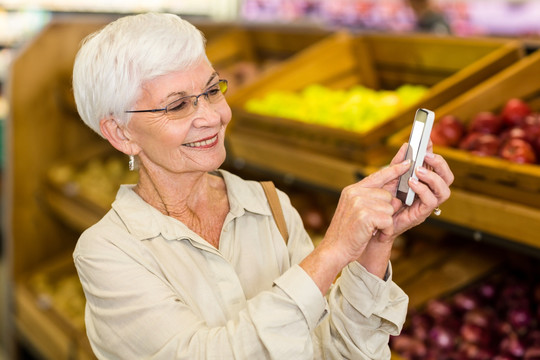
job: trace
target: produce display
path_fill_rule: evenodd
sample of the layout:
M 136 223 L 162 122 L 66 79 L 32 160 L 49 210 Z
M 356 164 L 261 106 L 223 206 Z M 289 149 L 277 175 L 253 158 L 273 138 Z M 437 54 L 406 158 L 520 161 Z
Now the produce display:
M 85 299 L 83 290 L 77 274 L 73 271 L 60 274 L 42 272 L 38 272 L 31 277 L 29 281 L 30 288 L 36 295 L 39 307 L 44 310 L 53 309 L 73 326 L 78 330 L 84 331 L 85 325 L 84 321 Z
M 480 156 L 496 156 L 515 163 L 526 163 L 531 164 L 540 163 L 540 112 L 534 112 L 530 106 L 521 99 L 513 98 L 506 103 L 500 112 L 484 111 L 477 114 L 466 124 L 463 120 L 453 115 L 446 115 L 440 118 L 434 125 L 431 136 L 432 141 L 436 145 L 458 148 Z
M 50 169 L 48 175 L 49 179 L 54 185 L 62 190 L 65 195 L 72 197 L 81 197 L 103 208 L 108 209 L 113 201 L 118 190 L 120 184 L 133 184 L 137 182 L 138 177 L 138 173 L 133 171 L 128 170 L 127 160 L 117 156 L 110 156 L 103 158 L 98 157 L 90 160 L 82 166 L 78 166 L 70 164 L 66 164 L 54 166 Z
M 449 298 L 429 300 L 423 309 L 416 311 L 410 310 L 404 328 L 399 336 L 391 337 L 391 349 L 406 359 L 439 360 L 515 360 L 519 359 L 530 360 L 540 360 L 540 281 L 534 277 L 518 271 L 512 271 L 493 276 L 457 293 Z
M 287 91 L 272 91 L 261 99 L 251 99 L 246 102 L 245 109 L 250 112 L 270 116 L 281 117 L 329 127 L 333 127 L 361 133 L 366 132 L 387 120 L 399 111 L 417 102 L 429 90 L 425 86 L 405 84 L 394 90 L 375 90 L 359 85 L 343 90 L 334 89 L 318 84 L 312 84 L 299 92 Z

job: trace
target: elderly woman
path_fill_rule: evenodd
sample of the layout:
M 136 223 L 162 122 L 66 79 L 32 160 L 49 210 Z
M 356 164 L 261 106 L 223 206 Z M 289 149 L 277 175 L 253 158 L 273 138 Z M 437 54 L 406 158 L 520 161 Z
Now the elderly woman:
M 231 118 L 231 111 L 224 97 L 228 81 L 220 78 L 205 55 L 204 38 L 194 26 L 174 15 L 149 13 L 120 18 L 86 39 L 77 56 L 74 69 L 73 85 L 79 113 L 86 124 L 109 141 L 113 147 L 130 157 L 130 167 L 137 161 L 140 181 L 134 185 L 122 185 L 110 211 L 97 223 L 82 234 L 74 252 L 74 260 L 85 292 L 87 333 L 96 356 L 101 359 L 389 359 L 388 335 L 399 333 L 407 311 L 408 298 L 391 279 L 390 252 L 396 236 L 425 220 L 434 209 L 449 197 L 453 176 L 445 161 L 438 155 L 428 154 L 425 161 L 433 170 L 417 168 L 419 181 L 409 183 L 419 196 L 411 207 L 405 207 L 395 196 L 397 180 L 412 165 L 404 159 L 404 146 L 388 167 L 343 190 L 335 214 L 322 243 L 315 249 L 287 195 L 278 190 L 289 238 L 286 244 L 280 233 L 260 183 L 246 180 L 219 168 L 226 157 L 224 142 L 225 130 Z

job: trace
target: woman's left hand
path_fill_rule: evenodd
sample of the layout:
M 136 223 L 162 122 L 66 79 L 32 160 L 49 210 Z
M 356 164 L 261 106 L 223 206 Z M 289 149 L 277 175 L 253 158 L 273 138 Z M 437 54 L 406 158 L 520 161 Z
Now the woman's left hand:
M 409 186 L 417 195 L 411 206 L 406 206 L 397 198 L 393 200 L 396 211 L 394 214 L 394 237 L 423 222 L 433 211 L 450 197 L 450 186 L 454 180 L 454 176 L 447 163 L 442 156 L 433 153 L 433 147 L 430 141 L 426 154 L 424 162 L 424 166 L 418 166 L 415 170 L 418 180 L 413 179 L 409 180 Z M 404 144 L 392 160 L 390 164 L 396 164 L 404 160 L 408 144 Z M 396 193 L 399 178 L 391 182 L 387 183 L 383 188 L 394 194 Z M 377 234 L 379 241 L 385 241 L 385 234 Z

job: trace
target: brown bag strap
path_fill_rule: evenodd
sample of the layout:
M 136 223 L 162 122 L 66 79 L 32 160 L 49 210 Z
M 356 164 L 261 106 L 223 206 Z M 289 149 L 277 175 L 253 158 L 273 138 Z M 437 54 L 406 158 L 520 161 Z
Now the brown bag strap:
M 276 189 L 272 181 L 260 181 L 261 185 L 264 191 L 271 209 L 273 217 L 282 236 L 286 244 L 288 243 L 288 237 L 289 237 L 287 228 L 281 205 L 279 199 Z

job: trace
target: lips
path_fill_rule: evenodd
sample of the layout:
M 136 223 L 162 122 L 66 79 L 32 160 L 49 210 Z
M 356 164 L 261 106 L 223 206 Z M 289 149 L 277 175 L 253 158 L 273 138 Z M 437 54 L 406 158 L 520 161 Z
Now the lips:
M 218 139 L 218 135 L 217 134 L 213 136 L 212 137 L 197 141 L 183 144 L 183 146 L 189 147 L 192 148 L 207 148 L 212 146 L 216 143 Z

